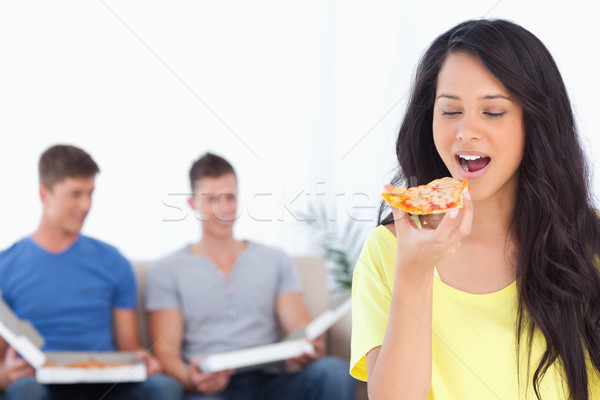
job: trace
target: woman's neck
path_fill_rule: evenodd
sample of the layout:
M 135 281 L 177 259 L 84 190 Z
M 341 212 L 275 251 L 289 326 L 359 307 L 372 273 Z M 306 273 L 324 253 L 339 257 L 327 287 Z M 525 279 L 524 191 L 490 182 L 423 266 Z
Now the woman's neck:
M 473 220 L 470 235 L 464 240 L 482 242 L 492 244 L 500 240 L 504 242 L 511 237 L 510 230 L 513 216 L 514 208 L 509 204 L 497 201 L 487 200 L 479 201 L 473 203 Z
M 443 282 L 457 289 L 470 293 L 479 294 L 495 292 L 507 286 L 516 279 L 516 267 L 517 245 L 511 232 L 511 226 L 514 209 L 509 202 L 491 199 L 482 201 L 475 201 L 473 205 L 474 214 L 470 234 L 462 240 L 460 246 L 455 253 L 448 256 L 437 265 L 439 276 Z

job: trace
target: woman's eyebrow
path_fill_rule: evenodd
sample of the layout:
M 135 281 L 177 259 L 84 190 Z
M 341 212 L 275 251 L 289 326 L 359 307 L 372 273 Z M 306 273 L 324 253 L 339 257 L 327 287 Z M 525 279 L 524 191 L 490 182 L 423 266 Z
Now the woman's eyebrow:
M 442 93 L 435 99 L 438 100 L 441 98 L 446 98 L 456 100 L 458 100 L 461 99 L 457 96 L 446 94 Z
M 498 99 L 498 98 L 505 99 L 511 101 L 513 101 L 513 99 L 509 97 L 502 94 L 494 94 L 490 95 L 481 96 L 477 99 L 483 100 Z M 460 100 L 460 97 L 458 96 L 447 94 L 442 93 L 435 99 L 438 100 L 441 98 L 446 98 L 454 100 Z
M 478 98 L 482 100 L 499 99 L 497 98 L 505 99 L 511 101 L 513 101 L 513 99 L 507 96 L 500 94 L 496 94 L 492 95 L 488 95 L 480 97 Z

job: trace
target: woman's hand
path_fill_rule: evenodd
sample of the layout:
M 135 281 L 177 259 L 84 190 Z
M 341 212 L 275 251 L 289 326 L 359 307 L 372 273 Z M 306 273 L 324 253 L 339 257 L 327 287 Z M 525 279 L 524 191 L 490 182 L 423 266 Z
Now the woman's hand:
M 391 207 L 394 217 L 397 242 L 397 251 L 396 273 L 405 279 L 416 280 L 430 276 L 436 264 L 450 254 L 454 253 L 459 246 L 462 239 L 470 233 L 473 215 L 473 208 L 469 193 L 463 194 L 464 206 L 462 210 L 456 209 L 451 209 L 446 212 L 442 220 L 435 229 L 418 229 L 407 213 L 399 209 Z

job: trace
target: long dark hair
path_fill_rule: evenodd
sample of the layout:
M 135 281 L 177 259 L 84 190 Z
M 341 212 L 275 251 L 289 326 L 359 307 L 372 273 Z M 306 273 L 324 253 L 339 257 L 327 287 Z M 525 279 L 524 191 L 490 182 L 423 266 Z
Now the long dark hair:
M 600 220 L 592 205 L 588 170 L 577 132 L 571 106 L 564 83 L 552 56 L 540 40 L 527 30 L 509 21 L 484 19 L 463 22 L 438 37 L 424 54 L 419 64 L 405 116 L 398 134 L 396 147 L 399 169 L 392 183 L 415 186 L 450 174 L 434 147 L 432 125 L 437 77 L 444 59 L 450 53 L 465 52 L 478 57 L 492 74 L 502 82 L 523 109 L 525 136 L 524 154 L 519 170 L 518 197 L 510 228 L 518 246 L 516 275 L 518 293 L 517 350 L 522 343 L 522 334 L 530 348 L 535 329 L 545 337 L 546 348 L 533 375 L 534 390 L 539 400 L 540 382 L 551 365 L 557 363 L 563 368 L 571 400 L 589 400 L 587 354 L 597 372 L 600 368 L 600 277 L 596 257 L 600 252 Z M 378 219 L 380 224 L 391 224 L 394 219 L 383 204 Z

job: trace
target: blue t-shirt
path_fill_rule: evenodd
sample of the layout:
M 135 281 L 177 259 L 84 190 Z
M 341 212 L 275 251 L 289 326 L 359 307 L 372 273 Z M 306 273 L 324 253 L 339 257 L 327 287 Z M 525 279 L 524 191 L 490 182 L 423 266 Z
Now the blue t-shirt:
M 137 307 L 136 281 L 130 263 L 113 247 L 98 240 L 83 236 L 79 236 L 78 240 L 69 248 L 58 254 L 51 253 L 38 246 L 31 238 L 24 238 L 0 253 L 0 287 L 3 299 L 12 310 L 22 319 L 30 321 L 45 339 L 43 350 L 109 351 L 115 351 L 113 328 L 113 310 L 117 308 L 128 309 Z

